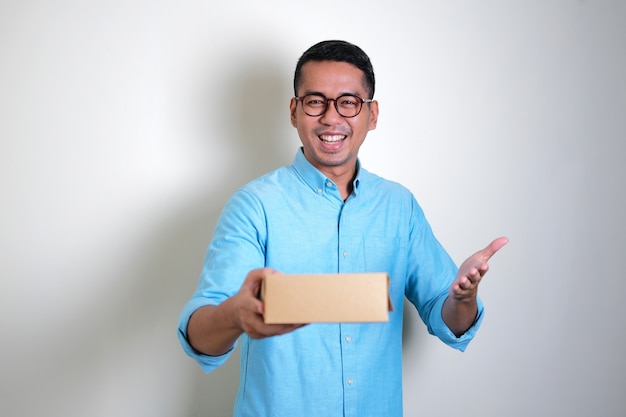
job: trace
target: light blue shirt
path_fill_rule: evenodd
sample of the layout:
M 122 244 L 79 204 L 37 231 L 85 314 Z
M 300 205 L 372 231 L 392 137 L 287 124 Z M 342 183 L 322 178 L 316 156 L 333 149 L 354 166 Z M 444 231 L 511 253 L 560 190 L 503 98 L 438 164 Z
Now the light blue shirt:
M 186 331 L 189 318 L 196 309 L 207 304 L 216 305 L 236 293 L 250 270 L 266 266 L 285 273 L 330 273 L 387 272 L 390 277 L 390 295 L 394 308 L 387 323 L 311 324 L 285 335 L 258 340 L 242 335 L 239 341 L 241 350 L 240 385 L 235 402 L 234 415 L 240 417 L 255 416 L 402 417 L 402 331 L 404 296 L 415 305 L 428 330 L 450 346 L 463 351 L 474 335 L 482 319 L 483 307 L 479 299 L 479 312 L 474 326 L 458 339 L 442 321 L 441 309 L 457 272 L 457 267 L 435 237 L 413 195 L 405 187 L 370 173 L 358 165 L 352 193 L 344 203 L 335 184 L 308 162 L 300 149 L 291 166 L 282 167 L 251 182 L 235 192 L 225 207 L 217 224 L 196 292 L 184 307 L 179 320 L 179 339 L 186 352 L 208 372 L 223 364 L 232 352 L 216 357 L 199 354 L 188 344 Z

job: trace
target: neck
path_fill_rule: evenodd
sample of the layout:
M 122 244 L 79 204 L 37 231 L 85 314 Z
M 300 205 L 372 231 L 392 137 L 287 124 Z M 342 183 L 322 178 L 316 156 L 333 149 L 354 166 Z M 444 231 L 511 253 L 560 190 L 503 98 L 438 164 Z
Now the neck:
M 354 179 L 356 175 L 356 166 L 349 170 L 341 169 L 325 169 L 319 170 L 323 173 L 331 180 L 334 182 L 337 187 L 343 201 L 346 201 L 349 196 L 353 190 L 353 185 Z
M 316 168 L 334 182 L 337 187 L 341 197 L 345 202 L 353 190 L 353 182 L 357 173 L 357 163 L 358 159 L 355 157 L 350 160 L 346 161 L 335 166 L 323 164 L 323 163 L 309 157 L 302 147 L 305 158 Z

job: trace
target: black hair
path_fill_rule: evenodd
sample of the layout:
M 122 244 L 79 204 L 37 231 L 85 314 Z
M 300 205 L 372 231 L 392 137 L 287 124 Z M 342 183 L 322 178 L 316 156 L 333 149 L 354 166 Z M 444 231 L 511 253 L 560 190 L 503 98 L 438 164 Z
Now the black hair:
M 353 65 L 359 69 L 364 73 L 364 82 L 369 96 L 365 98 L 373 98 L 375 89 L 375 79 L 373 67 L 367 54 L 359 47 L 348 42 L 339 40 L 328 40 L 317 43 L 304 52 L 297 62 L 294 77 L 294 94 L 297 95 L 297 91 L 301 83 L 301 70 L 304 64 L 310 61 L 324 61 L 345 62 Z

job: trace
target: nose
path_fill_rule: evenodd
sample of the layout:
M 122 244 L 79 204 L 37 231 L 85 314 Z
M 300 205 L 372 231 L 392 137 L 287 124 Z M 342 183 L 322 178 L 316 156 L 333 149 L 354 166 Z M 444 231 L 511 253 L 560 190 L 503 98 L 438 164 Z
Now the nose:
M 337 99 L 327 99 L 327 107 L 325 112 L 321 115 L 320 120 L 324 120 L 331 123 L 334 121 L 343 119 L 343 116 L 338 113 L 337 106 Z M 332 105 L 331 103 L 332 100 Z

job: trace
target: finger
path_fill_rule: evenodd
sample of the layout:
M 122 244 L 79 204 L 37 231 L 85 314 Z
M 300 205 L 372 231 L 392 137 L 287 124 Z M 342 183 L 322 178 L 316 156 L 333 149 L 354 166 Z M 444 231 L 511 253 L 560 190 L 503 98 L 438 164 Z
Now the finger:
M 487 263 L 483 263 L 477 267 L 478 273 L 481 278 L 487 273 L 489 269 L 489 265 Z
M 477 287 L 480 282 L 481 277 L 479 275 L 468 280 L 468 282 L 464 287 L 464 289 L 469 290 L 473 289 L 473 288 Z
M 480 279 L 482 276 L 481 271 L 484 266 L 489 265 L 485 263 L 483 263 L 483 264 L 471 267 L 465 276 L 468 280 L 473 281 Z
M 281 335 L 289 333 L 302 327 L 307 324 L 263 324 L 250 333 L 251 337 L 256 338 L 263 338 Z
M 508 237 L 500 237 L 491 242 L 491 243 L 480 252 L 483 257 L 485 262 L 486 262 L 498 251 L 509 242 Z
M 489 246 L 491 250 L 492 250 L 494 254 L 507 244 L 510 240 L 506 237 L 500 237 L 496 239 L 489 245 Z
M 260 292 L 262 282 L 264 278 L 267 274 L 273 273 L 277 273 L 277 271 L 266 267 L 267 268 L 255 269 L 250 271 L 246 277 L 242 285 L 241 289 L 251 294 L 255 297 L 258 297 Z
M 459 278 L 457 282 L 457 285 L 460 290 L 470 290 L 473 284 L 473 281 L 477 279 L 476 276 L 475 272 L 470 271 L 465 275 Z
M 288 333 L 307 325 L 308 324 L 287 324 L 289 325 L 285 325 L 277 331 L 276 330 L 275 335 L 280 335 Z
M 486 263 L 478 267 L 473 267 L 469 269 L 467 273 L 459 278 L 458 283 L 458 287 L 463 290 L 471 290 L 478 286 L 489 266 Z
M 463 298 L 468 296 L 472 294 L 474 290 L 469 282 L 465 282 L 463 283 L 459 282 L 454 284 L 451 288 L 452 296 L 455 298 Z

